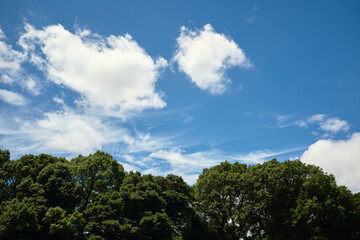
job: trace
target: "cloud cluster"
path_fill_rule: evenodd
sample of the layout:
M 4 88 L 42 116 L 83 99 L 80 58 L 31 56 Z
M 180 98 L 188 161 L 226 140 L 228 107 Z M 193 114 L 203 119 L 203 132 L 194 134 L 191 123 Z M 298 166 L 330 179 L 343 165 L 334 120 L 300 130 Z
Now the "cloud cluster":
M 71 89 L 80 94 L 81 98 L 76 99 L 77 106 L 70 107 L 65 104 L 63 99 L 53 95 L 47 96 L 58 104 L 48 110 L 39 109 L 40 114 L 25 117 L 28 113 L 14 111 L 12 121 L 5 115 L 0 116 L 0 122 L 4 123 L 0 128 L 3 135 L 0 140 L 1 146 L 7 146 L 17 153 L 38 152 L 47 152 L 61 154 L 70 154 L 77 153 L 88 154 L 109 144 L 114 143 L 121 145 L 130 152 L 135 152 L 150 149 L 155 150 L 159 142 L 164 147 L 161 139 L 152 137 L 148 134 L 138 134 L 132 137 L 127 130 L 116 124 L 112 125 L 111 117 L 117 117 L 126 118 L 129 114 L 136 113 L 148 108 L 162 108 L 167 104 L 161 99 L 162 93 L 156 90 L 155 85 L 159 77 L 161 69 L 167 66 L 167 61 L 161 57 L 155 60 L 146 53 L 130 35 L 105 37 L 92 33 L 88 30 L 77 29 L 74 34 L 67 30 L 61 25 L 51 25 L 39 30 L 26 23 L 25 30 L 18 42 L 23 51 L 16 51 L 9 45 L 4 42 L 5 35 L 0 28 L 0 81 L 13 87 L 14 81 L 33 95 L 40 94 L 38 77 L 25 72 L 21 65 L 24 62 L 29 62 L 43 72 L 47 79 L 63 87 Z M 16 106 L 29 106 L 29 102 L 21 95 L 13 91 L 0 89 L 0 100 Z
M 21 87 L 29 92 L 33 95 L 38 95 L 40 92 L 40 88 L 39 84 L 37 80 L 34 76 L 27 74 L 22 67 L 21 64 L 29 60 L 25 51 L 17 51 L 13 49 L 13 47 L 5 42 L 6 37 L 4 33 L 0 27 L 0 83 L 8 84 L 9 85 L 13 85 L 13 83 L 17 83 Z M 14 93 L 18 95 L 18 93 Z
M 317 114 L 310 116 L 307 120 L 303 121 L 299 121 L 295 123 L 301 127 L 306 127 L 310 124 L 314 124 L 318 125 L 320 129 L 326 132 L 330 134 L 335 134 L 344 131 L 344 132 L 349 131 L 350 127 L 347 121 L 334 117 L 329 118 L 327 115 L 323 114 Z M 328 134 L 327 135 L 324 136 L 328 136 Z
M 57 84 L 65 86 L 81 94 L 89 106 L 100 107 L 109 110 L 115 110 L 122 114 L 128 111 L 139 111 L 149 108 L 163 108 L 166 104 L 161 98 L 161 94 L 155 90 L 155 84 L 159 76 L 159 70 L 167 65 L 167 61 L 162 58 L 154 60 L 137 43 L 130 35 L 105 37 L 94 34 L 87 30 L 79 30 L 75 33 L 71 33 L 60 24 L 46 27 L 40 31 L 29 25 L 26 25 L 26 31 L 21 37 L 19 43 L 28 53 L 33 64 L 46 73 L 47 78 Z
M 4 33 L 0 27 L 0 82 L 2 82 L 8 84 L 14 82 L 13 77 L 14 79 L 18 75 L 21 70 L 21 63 L 25 61 L 26 59 L 26 54 L 22 52 L 14 50 L 11 45 L 9 45 L 4 41 L 6 37 Z
M 300 158 L 302 162 L 319 166 L 326 172 L 335 176 L 338 184 L 347 186 L 351 190 L 354 192 L 360 192 L 360 133 L 354 133 L 348 140 L 319 140 L 310 146 L 303 154 Z
M 236 43 L 223 34 L 217 33 L 210 24 L 206 24 L 201 30 L 192 31 L 183 26 L 180 35 L 177 39 L 178 48 L 174 57 L 173 60 L 177 62 L 179 67 L 179 70 L 185 73 L 200 89 L 208 91 L 213 94 L 222 94 L 226 89 L 226 85 L 231 81 L 225 77 L 225 70 L 231 67 L 237 66 L 247 68 L 251 66 L 250 62 L 246 57 L 244 51 L 238 47 Z

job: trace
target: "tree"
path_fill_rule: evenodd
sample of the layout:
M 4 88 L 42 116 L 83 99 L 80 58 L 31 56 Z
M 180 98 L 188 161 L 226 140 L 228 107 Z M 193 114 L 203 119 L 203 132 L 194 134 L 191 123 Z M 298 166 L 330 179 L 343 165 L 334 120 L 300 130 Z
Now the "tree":
M 11 194 L 11 189 L 9 185 L 9 181 L 11 177 L 8 170 L 8 166 L 10 161 L 10 154 L 9 150 L 1 150 L 0 148 L 0 202 L 2 202 L 9 199 L 9 198 Z
M 122 166 L 110 155 L 99 151 L 88 156 L 78 156 L 70 161 L 44 154 L 23 156 L 17 160 L 10 160 L 10 151 L 0 151 L 0 239 L 127 239 L 131 240 L 144 239 L 295 239 L 360 239 L 360 193 L 352 194 L 345 186 L 337 186 L 334 177 L 323 173 L 320 168 L 297 161 L 287 161 L 280 163 L 276 159 L 250 167 L 244 164 L 224 162 L 209 169 L 204 169 L 195 186 L 189 187 L 182 178 L 171 174 L 165 177 L 148 175 L 143 175 L 139 172 L 125 172 Z
M 21 201 L 15 198 L 0 205 L 0 239 L 6 239 L 10 240 L 14 239 L 36 239 L 40 231 L 41 227 L 38 221 L 38 208 L 35 203 L 32 199 L 25 198 Z
M 231 164 L 226 161 L 210 169 L 204 169 L 202 174 L 200 175 L 195 187 L 195 196 L 198 202 L 198 210 L 208 218 L 210 227 L 216 232 L 218 238 L 225 239 L 238 239 L 246 234 L 249 229 L 248 219 L 252 213 L 252 208 L 250 202 L 249 196 L 251 196 L 244 177 L 247 169 L 247 165 L 237 163 Z
M 82 200 L 80 204 L 80 212 L 85 211 L 89 205 L 94 199 L 97 194 L 111 190 L 118 190 L 120 187 L 125 174 L 122 166 L 110 155 L 101 151 L 97 151 L 97 152 L 86 157 L 80 155 L 70 161 L 74 169 L 76 181 L 81 187 L 82 191 Z
M 199 202 L 199 211 L 207 217 L 209 225 L 217 234 L 218 238 L 225 239 L 252 239 L 256 238 L 283 239 L 302 239 L 315 238 L 338 239 L 352 239 L 350 225 L 354 210 L 351 192 L 342 186 L 337 186 L 334 177 L 323 173 L 320 168 L 310 165 L 306 165 L 298 161 L 287 161 L 280 163 L 274 159 L 268 162 L 248 167 L 237 163 L 231 164 L 226 162 L 209 169 L 204 169 L 196 184 L 196 197 Z
M 119 190 L 125 175 L 123 167 L 110 155 L 100 151 L 85 157 L 81 155 L 71 160 L 71 164 L 74 170 L 74 174 L 76 182 L 80 188 L 80 202 L 78 206 L 76 206 L 83 215 L 85 222 L 84 227 L 79 234 L 89 233 L 89 230 L 94 229 L 93 225 L 94 225 L 93 217 L 90 213 L 94 210 L 87 210 L 93 206 L 98 205 L 98 199 L 108 192 L 117 191 Z
M 47 229 L 48 237 L 51 239 L 83 239 L 78 233 L 82 229 L 84 224 L 84 220 L 82 214 L 77 211 L 69 214 L 63 208 L 56 206 L 58 207 L 52 207 L 48 209 L 43 219 L 42 220 L 44 228 Z

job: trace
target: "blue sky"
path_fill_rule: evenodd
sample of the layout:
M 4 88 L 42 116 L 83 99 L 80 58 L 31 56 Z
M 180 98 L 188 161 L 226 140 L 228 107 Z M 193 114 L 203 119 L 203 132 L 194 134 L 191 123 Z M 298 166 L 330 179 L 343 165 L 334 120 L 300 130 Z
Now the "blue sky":
M 360 1 L 101 1 L 15 1 L 0 1 L 0 149 L 10 149 L 13 160 L 24 154 L 47 153 L 70 158 L 80 154 L 86 155 L 100 149 L 113 155 L 126 169 L 161 175 L 172 173 L 180 175 L 192 185 L 203 168 L 212 166 L 224 160 L 256 164 L 275 158 L 281 161 L 300 158 L 303 162 L 317 165 L 336 176 L 338 183 L 348 186 L 352 191 L 360 191 L 360 26 Z

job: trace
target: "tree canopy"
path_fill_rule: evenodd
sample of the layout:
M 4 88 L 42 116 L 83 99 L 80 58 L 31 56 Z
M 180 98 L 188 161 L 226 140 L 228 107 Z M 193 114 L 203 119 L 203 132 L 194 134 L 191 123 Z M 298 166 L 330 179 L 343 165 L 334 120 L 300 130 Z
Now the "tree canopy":
M 248 166 L 244 164 L 224 162 L 209 169 L 204 169 L 195 186 L 189 186 L 181 177 L 174 175 L 161 176 L 143 175 L 139 172 L 125 172 L 121 164 L 110 155 L 101 151 L 85 156 L 80 155 L 70 161 L 44 154 L 36 155 L 26 155 L 16 160 L 10 160 L 10 151 L 0 149 L 0 239 L 238 239 L 360 239 L 360 195 L 351 193 L 346 187 L 337 185 L 334 177 L 323 172 L 320 168 L 297 161 L 279 162 L 275 159 L 258 165 Z

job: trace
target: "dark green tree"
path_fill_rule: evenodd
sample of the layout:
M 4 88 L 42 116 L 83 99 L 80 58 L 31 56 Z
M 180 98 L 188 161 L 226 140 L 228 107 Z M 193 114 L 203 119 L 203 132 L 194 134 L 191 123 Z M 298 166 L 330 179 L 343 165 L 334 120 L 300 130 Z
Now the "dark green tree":
M 283 239 L 307 239 L 314 238 L 337 239 L 354 239 L 350 226 L 354 211 L 351 192 L 342 186 L 337 186 L 333 176 L 325 174 L 318 167 L 303 164 L 299 161 L 287 161 L 280 163 L 274 159 L 265 163 L 248 167 L 237 163 L 231 164 L 226 162 L 209 169 L 204 169 L 203 174 L 199 176 L 196 186 L 196 197 L 199 202 L 199 211 L 208 217 L 209 226 L 216 232 L 219 239 L 252 239 L 256 238 Z
M 238 239 L 246 235 L 250 228 L 249 223 L 249 219 L 254 211 L 252 204 L 251 193 L 247 184 L 247 179 L 245 178 L 247 169 L 247 165 L 237 163 L 231 164 L 226 161 L 210 169 L 204 169 L 202 175 L 200 175 L 195 188 L 196 194 L 195 196 L 198 202 L 198 210 L 208 218 L 209 226 L 216 234 L 219 239 Z
M 78 156 L 70 161 L 44 154 L 23 156 L 17 160 L 10 160 L 10 152 L 0 150 L 0 239 L 127 239 L 131 240 L 146 239 L 281 239 L 360 239 L 360 193 L 352 194 L 345 186 L 337 186 L 334 177 L 323 173 L 320 168 L 297 161 L 280 162 L 273 160 L 253 166 L 248 166 L 244 164 L 224 162 L 209 169 L 204 169 L 195 186 L 189 187 L 181 177 L 173 175 L 163 176 L 142 175 L 138 172 L 126 173 L 121 165 L 110 155 L 99 151 L 88 156 Z
M 38 220 L 39 208 L 33 200 L 34 199 L 25 198 L 21 201 L 16 198 L 2 203 L 0 207 L 0 239 L 16 240 L 17 239 L 36 239 L 40 231 L 41 227 Z

